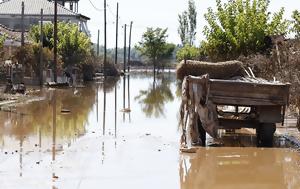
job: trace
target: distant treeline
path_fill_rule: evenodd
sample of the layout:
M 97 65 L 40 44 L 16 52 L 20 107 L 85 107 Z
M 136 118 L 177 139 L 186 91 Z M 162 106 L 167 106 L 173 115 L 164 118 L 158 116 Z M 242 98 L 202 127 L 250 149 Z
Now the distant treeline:
M 145 64 L 148 64 L 149 61 L 147 57 L 141 55 L 139 51 L 134 47 L 132 47 L 131 50 L 131 55 L 130 57 L 131 61 L 135 61 L 141 62 Z M 123 63 L 124 59 L 124 49 L 122 48 L 118 48 L 118 61 L 119 63 Z M 115 48 L 108 48 L 107 51 L 107 57 L 113 60 L 114 60 L 115 56 Z M 175 62 L 176 60 L 176 53 L 178 49 L 179 51 L 179 46 L 176 46 L 173 55 L 170 60 L 170 62 Z M 100 46 L 99 47 L 99 56 L 103 56 L 104 52 L 104 46 L 102 45 Z M 97 52 L 97 45 L 95 44 L 94 43 L 93 48 L 96 54 Z M 128 47 L 127 48 L 126 53 L 128 53 Z M 126 56 L 126 61 L 128 57 L 128 54 Z

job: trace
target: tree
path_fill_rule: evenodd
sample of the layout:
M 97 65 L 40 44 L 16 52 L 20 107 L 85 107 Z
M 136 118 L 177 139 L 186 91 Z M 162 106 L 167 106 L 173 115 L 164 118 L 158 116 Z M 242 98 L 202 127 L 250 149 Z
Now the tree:
M 159 60 L 168 54 L 170 54 L 171 49 L 169 48 L 167 43 L 166 42 L 166 38 L 168 37 L 167 32 L 167 27 L 166 29 L 158 28 L 155 29 L 151 28 L 147 28 L 147 31 L 142 35 L 142 39 L 139 43 L 139 44 L 136 48 L 140 51 L 142 55 L 146 56 L 150 59 L 153 64 L 154 77 L 155 75 L 156 67 Z
M 182 12 L 184 13 L 178 15 L 178 19 L 179 23 L 178 31 L 181 41 L 182 45 L 185 45 L 187 42 L 187 40 L 189 32 L 188 15 L 187 11 Z
M 178 15 L 178 19 L 179 23 L 178 32 L 180 36 L 181 40 L 183 46 L 187 44 L 188 44 L 191 46 L 192 46 L 195 40 L 196 32 L 197 18 L 196 20 L 197 15 L 196 8 L 194 0 L 189 0 L 188 3 L 188 11 L 184 11 L 183 13 Z
M 43 47 L 46 47 L 52 50 L 54 45 L 53 32 L 53 24 L 51 23 L 46 23 L 44 24 L 43 25 Z M 32 41 L 36 43 L 40 43 L 40 25 L 33 25 L 30 29 L 29 33 L 29 37 Z
M 273 16 L 268 11 L 269 1 L 263 0 L 230 0 L 222 5 L 221 0 L 216 0 L 217 8 L 215 13 L 212 8 L 209 8 L 207 13 L 205 14 L 205 18 L 208 24 L 205 27 L 203 32 L 206 38 L 202 47 L 207 55 L 212 59 L 217 60 L 225 60 L 237 58 L 241 54 L 247 56 L 248 54 L 265 51 L 268 47 L 267 38 L 273 35 L 281 35 L 287 33 L 288 23 L 287 21 L 283 19 L 284 10 L 283 8 L 278 12 L 274 13 Z
M 295 10 L 292 15 L 292 20 L 293 18 L 292 22 L 293 26 L 292 27 L 292 32 L 296 33 L 295 34 L 295 38 L 300 38 L 300 12 L 297 10 Z
M 78 26 L 75 24 L 63 22 L 58 22 L 58 52 L 61 58 L 64 63 L 64 67 L 73 66 L 78 65 L 84 63 L 85 58 L 91 54 L 92 48 L 90 39 L 87 35 L 82 32 L 80 32 Z M 43 40 L 44 47 L 51 49 L 53 48 L 53 41 L 54 43 L 53 34 L 53 23 L 48 23 L 44 25 L 43 30 L 44 39 Z M 40 25 L 35 25 L 30 28 L 29 34 L 30 38 L 36 43 L 40 42 Z
M 161 55 L 158 59 L 159 65 L 158 69 L 162 68 L 163 70 L 164 68 L 168 61 L 169 63 L 173 58 L 173 54 L 176 47 L 176 45 L 172 43 L 166 43 L 162 51 Z
M 178 51 L 177 51 L 176 55 L 176 59 L 179 61 L 184 60 L 186 63 L 186 60 L 192 60 L 199 59 L 200 55 L 200 49 L 196 47 L 188 45 L 185 45 L 185 46 Z
M 196 8 L 194 0 L 189 0 L 188 5 L 188 11 L 189 27 L 189 44 L 192 46 L 195 40 L 197 21 L 197 15 Z
M 40 49 L 38 44 L 28 44 L 23 47 L 19 47 L 15 50 L 13 54 L 13 58 L 15 61 L 20 62 L 22 61 L 24 65 L 26 74 L 31 74 L 31 70 L 32 71 L 34 72 L 36 76 L 40 76 L 39 64 L 40 60 Z M 52 60 L 53 55 L 51 50 L 45 47 L 42 51 L 43 55 L 44 69 L 49 67 L 50 66 L 49 64 Z M 61 59 L 59 59 L 59 67 L 61 67 Z
M 89 37 L 85 34 L 82 32 L 80 32 L 78 26 L 75 24 L 60 22 L 58 25 L 58 51 L 61 56 L 65 66 L 74 66 L 83 63 L 86 57 L 90 55 L 92 50 L 91 47 L 91 42 Z

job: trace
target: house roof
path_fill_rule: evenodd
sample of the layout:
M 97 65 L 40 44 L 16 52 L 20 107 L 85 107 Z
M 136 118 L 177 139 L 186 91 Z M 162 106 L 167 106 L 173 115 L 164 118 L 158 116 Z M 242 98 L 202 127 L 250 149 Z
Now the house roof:
M 45 15 L 53 15 L 54 13 L 54 3 L 51 1 L 45 0 L 8 0 L 0 3 L 0 15 L 21 15 L 21 7 L 22 1 L 24 1 L 24 14 L 27 15 L 40 15 L 41 9 L 43 9 L 44 16 Z M 58 15 L 71 16 L 79 16 L 89 20 L 89 18 L 80 14 L 75 13 L 70 10 L 59 4 L 57 4 L 57 13 Z
M 5 35 L 6 35 L 7 39 L 11 39 L 19 41 L 21 40 L 21 32 L 8 28 L 5 26 L 4 25 L 0 24 L 0 36 Z M 27 36 L 27 32 L 25 32 L 26 37 Z

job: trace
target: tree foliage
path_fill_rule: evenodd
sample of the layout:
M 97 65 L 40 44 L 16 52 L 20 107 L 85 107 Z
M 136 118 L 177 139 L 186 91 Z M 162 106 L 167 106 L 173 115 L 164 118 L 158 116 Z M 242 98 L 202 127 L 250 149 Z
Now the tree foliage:
M 0 35 L 0 48 L 3 48 L 4 43 L 6 39 L 6 35 Z
M 156 65 L 159 61 L 168 56 L 171 55 L 175 47 L 174 45 L 171 45 L 166 42 L 167 37 L 168 37 L 167 33 L 167 29 L 157 28 L 155 29 L 151 28 L 147 28 L 147 31 L 142 35 L 142 39 L 136 47 L 139 52 L 143 55 L 148 57 L 150 59 L 154 66 L 154 70 L 156 69 Z
M 184 13 L 178 15 L 179 26 L 178 29 L 178 33 L 180 37 L 182 45 L 185 45 L 187 42 L 188 41 L 187 38 L 189 32 L 188 25 L 189 25 L 188 22 L 188 15 L 187 11 L 182 12 Z
M 52 50 L 54 45 L 54 41 L 53 36 L 54 36 L 53 29 L 53 24 L 51 23 L 45 23 L 47 24 L 43 24 L 43 47 L 46 47 Z M 33 25 L 30 29 L 29 33 L 29 37 L 32 41 L 36 43 L 40 43 L 40 25 Z
M 221 0 L 216 0 L 217 8 L 215 12 L 210 7 L 205 15 L 205 18 L 208 24 L 205 27 L 203 32 L 207 40 L 204 42 L 202 47 L 211 59 L 230 59 L 235 58 L 241 54 L 246 55 L 257 52 L 264 51 L 268 46 L 266 38 L 273 35 L 279 35 L 287 33 L 288 23 L 287 21 L 283 19 L 284 9 L 282 8 L 277 12 L 272 15 L 268 12 L 269 0 L 230 0 L 222 5 Z
M 189 44 L 192 46 L 195 40 L 196 33 L 197 19 L 197 15 L 196 8 L 194 0 L 189 0 L 188 5 L 188 11 L 189 27 Z
M 186 45 L 184 47 L 177 51 L 176 55 L 176 59 L 179 61 L 184 60 L 194 60 L 199 59 L 200 55 L 200 49 L 194 46 Z
M 58 42 L 57 46 L 58 48 L 58 52 L 62 59 L 64 63 L 64 67 L 77 65 L 84 63 L 85 57 L 89 56 L 91 52 L 91 42 L 88 36 L 79 30 L 78 26 L 75 24 L 63 22 L 58 22 Z M 44 35 L 43 41 L 44 47 L 47 47 L 52 50 L 54 41 L 53 36 L 53 23 L 46 23 L 43 28 L 43 37 Z M 30 38 L 36 43 L 40 42 L 40 25 L 35 25 L 30 29 L 29 34 Z
M 189 0 L 188 3 L 188 11 L 184 11 L 183 13 L 178 15 L 178 23 L 179 21 L 178 34 L 179 34 L 183 47 L 185 44 L 189 44 L 191 46 L 192 46 L 195 40 L 196 33 L 197 19 L 196 20 L 197 15 L 196 8 L 194 0 Z
M 292 24 L 292 32 L 296 33 L 295 34 L 295 37 L 298 38 L 300 38 L 300 12 L 297 10 L 295 10 L 292 15 L 292 20 L 293 18 L 292 22 L 293 26 Z
M 41 54 L 40 46 L 37 44 L 28 44 L 23 47 L 18 47 L 15 52 L 14 50 L 13 57 L 14 61 L 19 62 L 23 62 L 24 68 L 25 66 L 25 70 L 29 75 L 32 70 L 34 72 L 36 76 L 40 75 L 39 65 L 40 67 L 40 52 Z M 52 61 L 53 54 L 52 51 L 48 48 L 44 47 L 42 50 L 43 56 L 43 69 L 49 68 Z M 62 65 L 61 59 L 58 59 L 58 67 L 60 68 Z

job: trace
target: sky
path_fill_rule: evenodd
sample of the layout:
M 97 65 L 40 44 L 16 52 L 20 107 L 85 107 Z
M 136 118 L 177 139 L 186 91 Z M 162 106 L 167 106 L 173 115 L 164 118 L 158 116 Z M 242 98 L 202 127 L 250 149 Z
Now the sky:
M 124 29 L 121 27 L 125 24 L 129 25 L 131 20 L 133 21 L 132 34 L 132 46 L 140 41 L 144 31 L 145 32 L 147 27 L 154 27 L 168 28 L 168 41 L 176 44 L 180 44 L 180 39 L 177 32 L 178 24 L 178 15 L 188 8 L 188 0 L 107 0 L 107 44 L 108 48 L 115 48 L 115 33 L 116 29 L 115 25 L 116 15 L 116 5 L 119 1 L 119 34 L 118 47 L 124 47 Z M 104 4 L 104 0 L 79 0 L 79 13 L 80 13 L 91 18 L 88 22 L 88 27 L 91 32 L 91 38 L 93 42 L 97 43 L 97 32 L 100 28 L 100 45 L 103 45 L 104 39 L 104 13 L 103 8 Z M 215 8 L 215 0 L 195 0 L 198 15 L 197 16 L 197 29 L 196 44 L 200 44 L 200 41 L 204 39 L 202 32 L 203 28 L 206 24 L 206 22 L 203 16 L 207 11 L 208 6 L 209 7 Z M 269 11 L 274 12 L 278 11 L 281 7 L 285 7 L 285 18 L 290 19 L 293 10 L 300 9 L 300 2 L 297 0 L 271 0 Z M 128 32 L 127 34 L 127 44 L 128 42 Z M 126 31 L 129 32 L 129 26 Z

